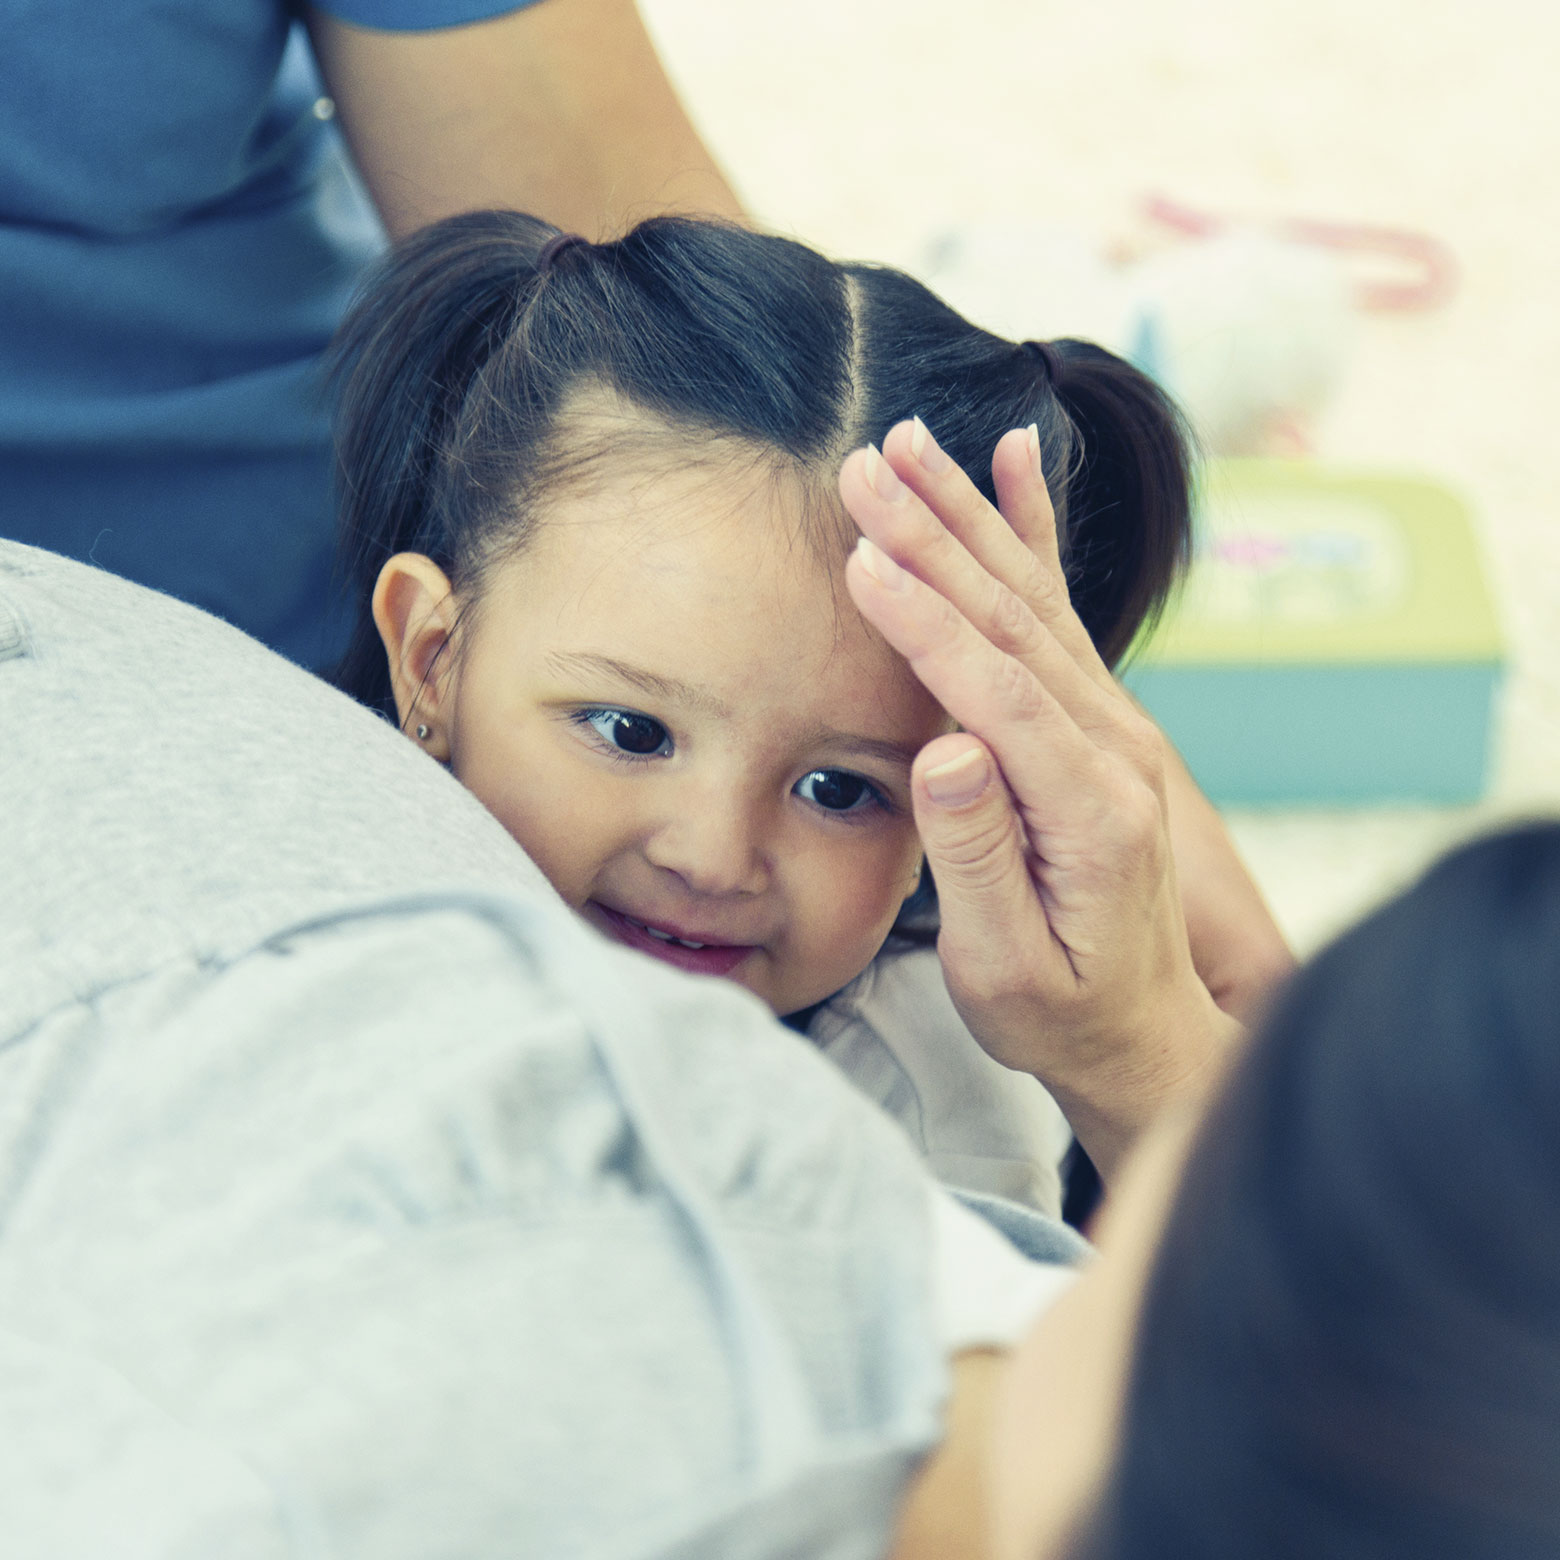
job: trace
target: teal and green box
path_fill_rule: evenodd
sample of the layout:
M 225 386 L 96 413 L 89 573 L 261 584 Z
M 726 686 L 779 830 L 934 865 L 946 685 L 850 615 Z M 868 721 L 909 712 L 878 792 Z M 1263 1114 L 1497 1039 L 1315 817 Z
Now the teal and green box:
M 1480 796 L 1487 776 L 1493 698 L 1502 667 L 1501 639 L 1468 514 L 1456 497 L 1431 482 L 1397 476 L 1345 472 L 1301 462 L 1242 460 L 1212 465 L 1201 487 L 1196 560 L 1184 590 L 1154 634 L 1131 657 L 1123 679 L 1162 725 L 1214 801 L 1239 804 L 1457 803 Z

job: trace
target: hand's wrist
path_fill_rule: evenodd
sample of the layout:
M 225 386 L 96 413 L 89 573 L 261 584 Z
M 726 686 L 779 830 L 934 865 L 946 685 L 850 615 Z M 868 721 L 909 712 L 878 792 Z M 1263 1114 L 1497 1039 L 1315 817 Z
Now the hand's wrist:
M 1096 1062 L 1042 1078 L 1106 1183 L 1135 1143 L 1167 1110 L 1199 1100 L 1215 1087 L 1247 1035 L 1242 1023 L 1222 1012 L 1199 982 L 1196 991 L 1121 1030 L 1117 1043 Z

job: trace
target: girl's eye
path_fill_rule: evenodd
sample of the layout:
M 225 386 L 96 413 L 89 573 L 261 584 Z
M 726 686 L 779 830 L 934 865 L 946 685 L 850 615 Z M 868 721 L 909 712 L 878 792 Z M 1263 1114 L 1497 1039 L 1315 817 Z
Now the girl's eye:
M 863 810 L 880 801 L 880 795 L 871 784 L 859 776 L 847 772 L 834 770 L 818 770 L 805 775 L 793 788 L 802 798 L 827 811 L 843 813 Z
M 611 747 L 622 753 L 636 757 L 668 756 L 671 749 L 669 733 L 661 723 L 647 716 L 619 709 L 593 709 L 580 712 L 576 719 L 588 726 Z

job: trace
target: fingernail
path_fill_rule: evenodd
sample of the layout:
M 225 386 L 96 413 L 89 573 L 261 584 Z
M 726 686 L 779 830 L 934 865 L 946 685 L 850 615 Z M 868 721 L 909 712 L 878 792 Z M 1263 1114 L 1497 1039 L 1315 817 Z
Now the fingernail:
M 880 499 L 887 503 L 896 503 L 906 491 L 902 483 L 874 445 L 869 443 L 866 449 L 866 476 L 869 484 Z
M 901 592 L 908 586 L 908 575 L 896 562 L 866 537 L 862 536 L 858 540 L 856 551 L 861 562 L 869 574 L 886 590 Z
M 941 806 L 956 807 L 970 803 L 983 792 L 990 778 L 990 767 L 983 749 L 975 748 L 967 751 L 946 763 L 927 770 L 923 777 L 925 787 L 932 800 Z
M 910 448 L 913 457 L 929 474 L 938 475 L 945 471 L 952 463 L 951 459 L 940 447 L 920 418 L 916 416 L 913 420 Z
M 1029 453 L 1034 474 L 1040 481 L 1044 481 L 1043 463 L 1041 459 L 1040 442 L 1037 424 L 1032 422 L 1027 429 L 1027 438 Z

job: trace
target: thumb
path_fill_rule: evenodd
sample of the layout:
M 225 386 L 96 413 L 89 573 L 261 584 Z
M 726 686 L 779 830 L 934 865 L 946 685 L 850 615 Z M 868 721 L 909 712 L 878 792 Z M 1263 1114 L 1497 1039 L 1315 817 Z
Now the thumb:
M 912 773 L 913 803 L 918 830 L 937 889 L 941 923 L 939 946 L 951 989 L 994 996 L 1022 977 L 1015 964 L 1032 964 L 1053 945 L 1043 908 L 1029 869 L 1024 832 L 1012 798 L 990 751 L 969 732 L 936 739 L 919 754 Z

